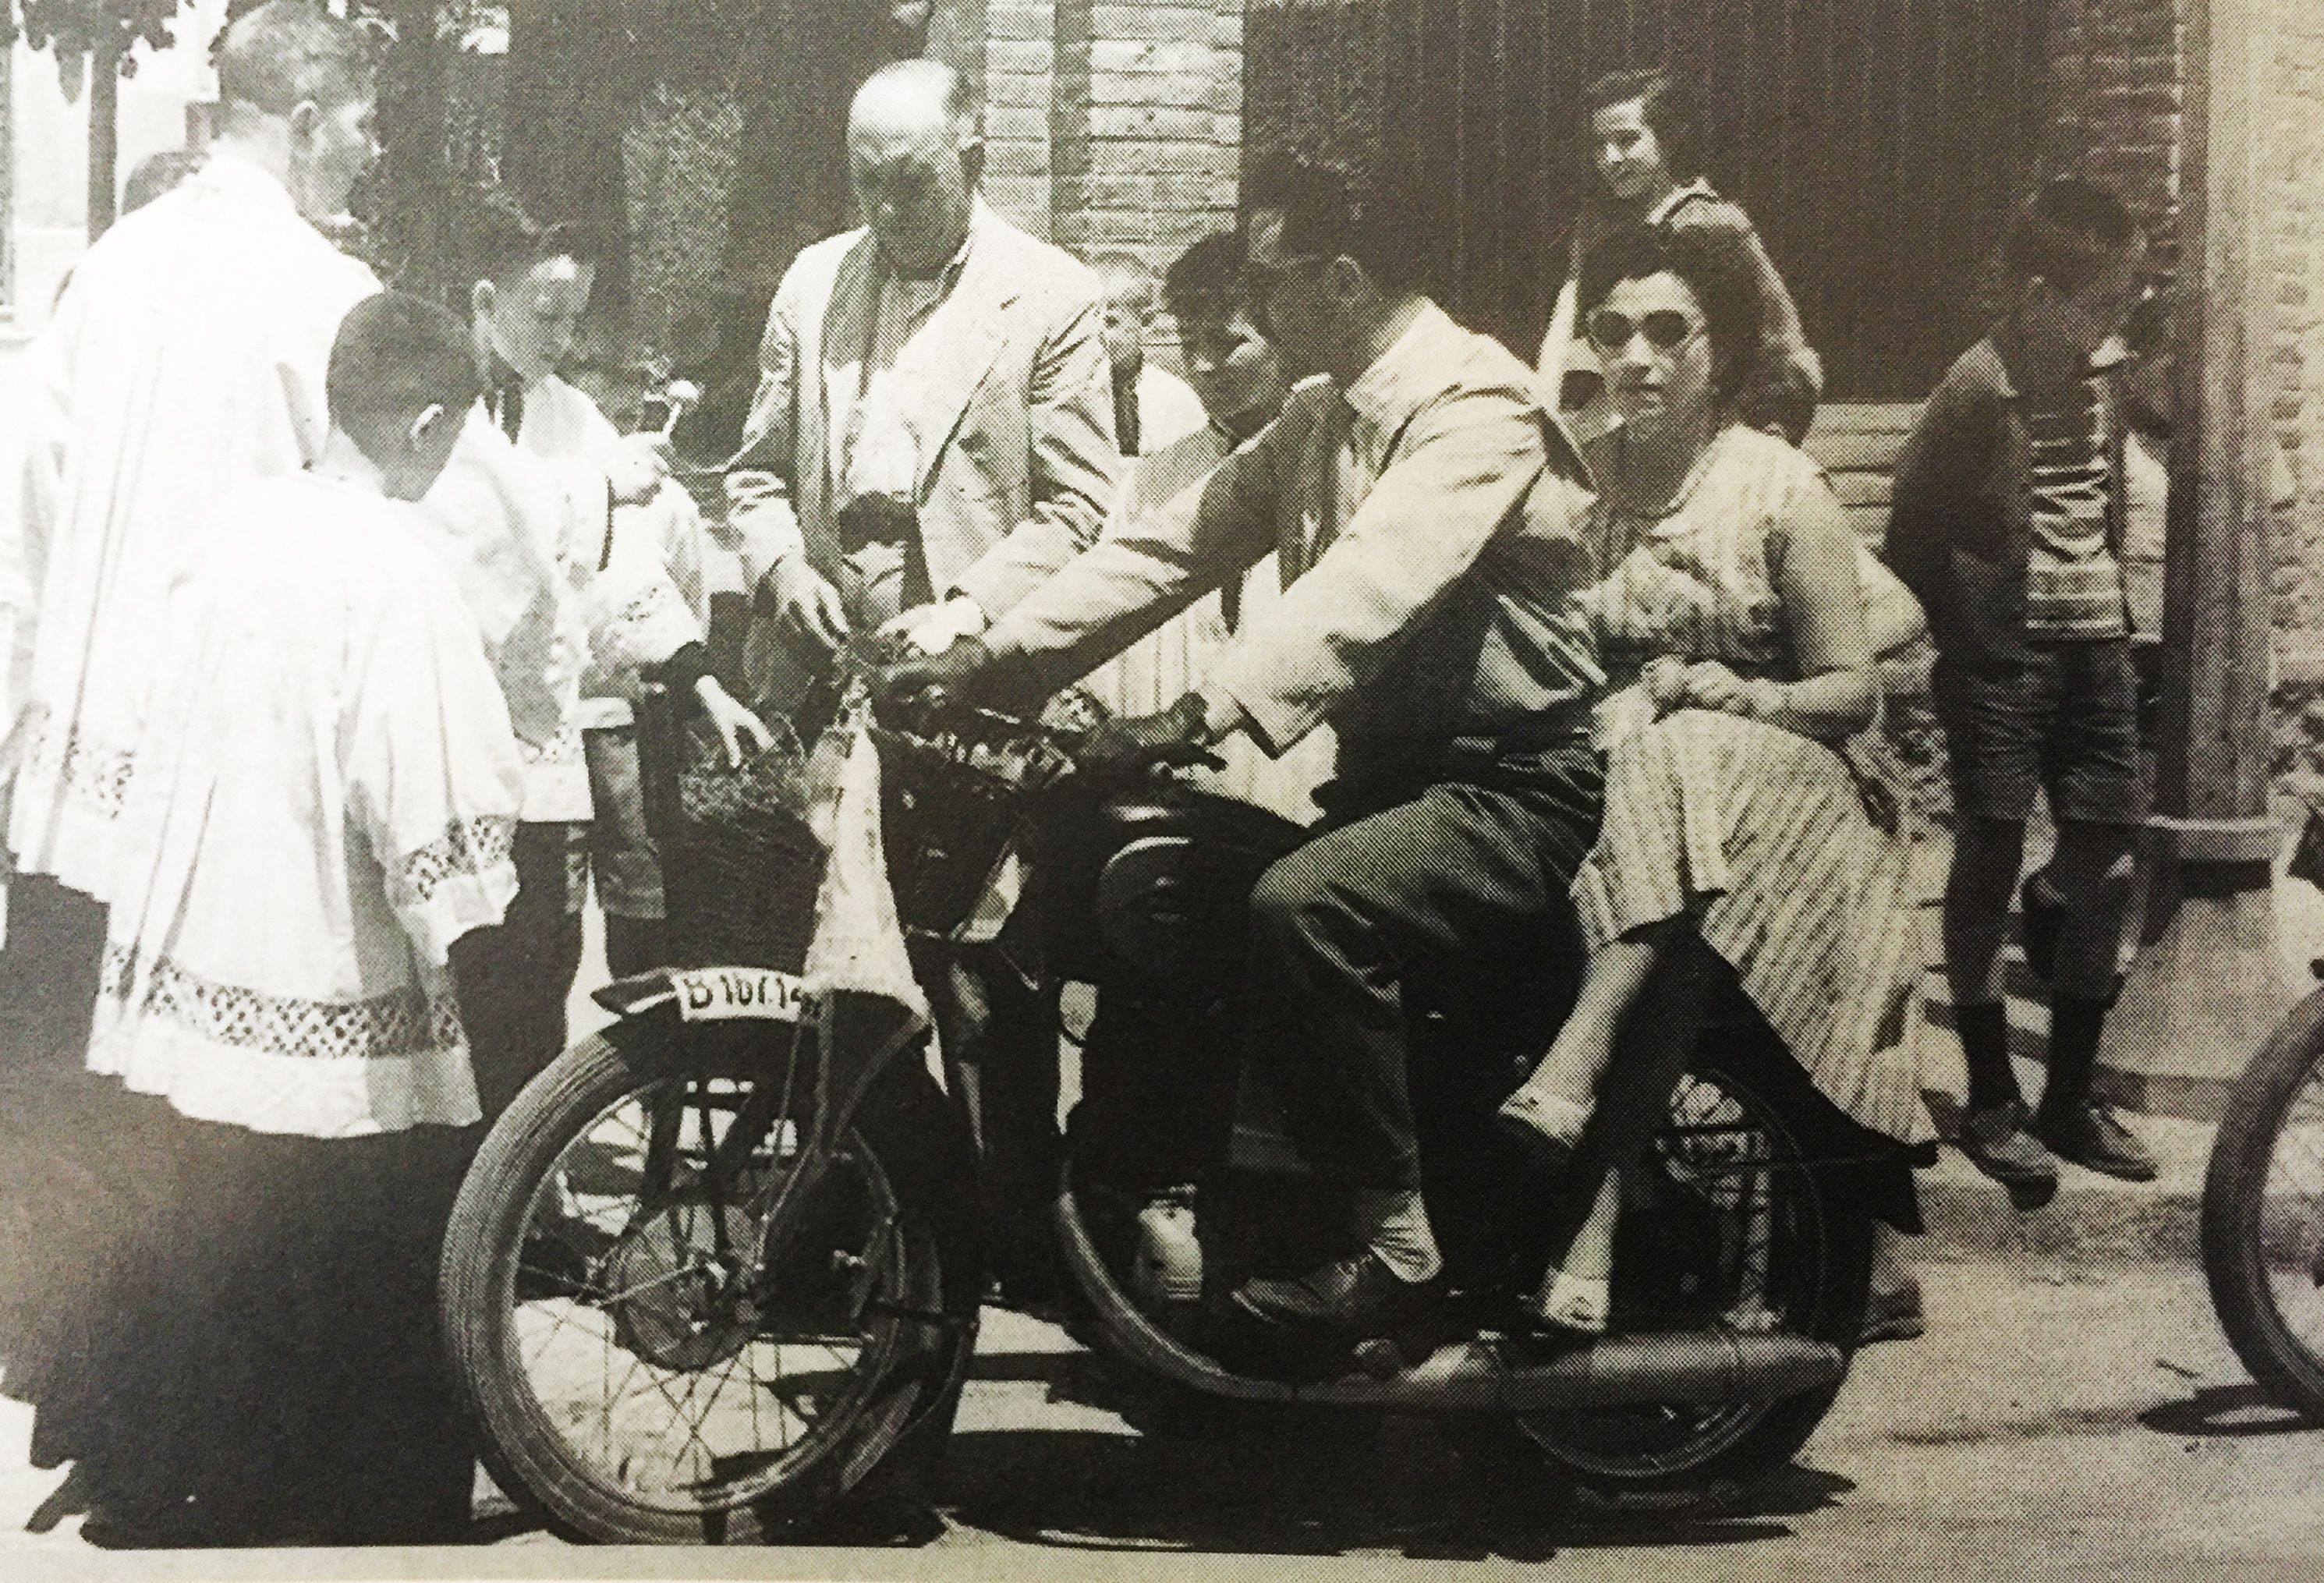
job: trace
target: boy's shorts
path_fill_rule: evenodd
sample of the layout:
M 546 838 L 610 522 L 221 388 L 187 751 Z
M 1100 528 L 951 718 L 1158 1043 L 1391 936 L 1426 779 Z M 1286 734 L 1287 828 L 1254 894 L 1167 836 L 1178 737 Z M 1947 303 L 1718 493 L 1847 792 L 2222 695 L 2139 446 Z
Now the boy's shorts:
M 589 860 L 599 904 L 605 913 L 623 918 L 659 919 L 664 916 L 663 883 L 658 860 L 647 833 L 636 737 L 632 726 L 591 728 L 583 733 L 595 816 L 588 832 Z
M 1963 662 L 1941 655 L 1932 680 L 1933 703 L 1946 735 L 1956 813 L 2016 822 L 2029 817 L 2036 790 L 2047 791 L 2053 820 L 2135 825 L 2145 817 L 2136 682 L 2126 640 L 2026 644 L 2026 658 Z

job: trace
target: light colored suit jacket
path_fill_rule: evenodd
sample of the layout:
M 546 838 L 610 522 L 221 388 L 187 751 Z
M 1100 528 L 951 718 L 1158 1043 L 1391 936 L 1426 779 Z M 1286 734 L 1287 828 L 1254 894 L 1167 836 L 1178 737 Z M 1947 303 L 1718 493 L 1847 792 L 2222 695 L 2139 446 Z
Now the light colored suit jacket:
M 1120 464 L 1113 430 L 1110 372 L 1101 338 L 1100 286 L 1094 274 L 1063 253 L 1010 225 L 978 200 L 959 279 L 913 338 L 936 338 L 908 423 L 921 438 L 916 493 L 922 548 L 934 594 L 964 593 L 992 616 L 1005 611 L 1096 538 L 1115 497 Z M 835 578 L 842 547 L 835 514 L 843 437 L 835 419 L 859 393 L 884 270 L 870 231 L 858 228 L 803 251 L 778 288 L 761 348 L 761 382 L 727 477 L 731 525 L 752 587 L 779 557 L 801 549 L 822 575 Z

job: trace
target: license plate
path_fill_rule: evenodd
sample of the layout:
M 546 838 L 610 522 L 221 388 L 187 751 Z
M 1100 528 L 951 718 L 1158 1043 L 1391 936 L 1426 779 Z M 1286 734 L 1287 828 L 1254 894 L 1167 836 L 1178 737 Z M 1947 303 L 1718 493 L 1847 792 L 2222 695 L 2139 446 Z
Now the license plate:
M 801 1014 L 804 994 L 801 980 L 779 970 L 751 968 L 713 968 L 678 972 L 671 975 L 681 1020 L 692 1022 L 750 1019 L 796 1022 Z

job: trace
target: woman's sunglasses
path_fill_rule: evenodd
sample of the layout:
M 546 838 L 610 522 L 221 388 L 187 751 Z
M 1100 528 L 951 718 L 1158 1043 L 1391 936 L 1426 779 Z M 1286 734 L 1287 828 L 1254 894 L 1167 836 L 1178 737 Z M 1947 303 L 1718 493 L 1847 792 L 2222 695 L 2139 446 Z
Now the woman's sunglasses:
M 1601 308 L 1591 314 L 1586 322 L 1586 331 L 1591 340 L 1604 350 L 1618 351 L 1628 346 L 1634 336 L 1642 335 L 1652 348 L 1665 353 L 1678 350 L 1703 332 L 1706 327 L 1678 309 L 1661 309 L 1648 312 L 1635 319 L 1616 310 Z

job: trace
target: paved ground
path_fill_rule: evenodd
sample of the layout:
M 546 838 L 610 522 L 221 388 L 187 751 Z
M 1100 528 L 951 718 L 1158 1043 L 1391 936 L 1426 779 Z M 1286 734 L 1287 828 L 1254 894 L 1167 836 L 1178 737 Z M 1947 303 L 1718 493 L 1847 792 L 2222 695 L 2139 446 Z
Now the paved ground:
M 0 1405 L 0 1578 L 576 1576 L 780 1578 L 1480 1578 L 1508 1575 L 1513 1562 L 1545 1563 L 1538 1576 L 1586 1579 L 2324 1576 L 2324 1436 L 2256 1402 L 2218 1335 L 2198 1277 L 2155 1265 L 2069 1270 L 2037 1261 L 1939 1263 L 1927 1271 L 1933 1332 L 1921 1343 L 1871 1349 L 1798 1468 L 1770 1486 L 1692 1509 L 1614 1514 L 1480 1500 L 1475 1483 L 1425 1425 L 1399 1422 L 1240 1443 L 1149 1442 L 1105 1409 L 1088 1360 L 1056 1331 L 1009 1314 L 992 1315 L 956 1441 L 943 1531 L 918 1548 L 700 1553 L 570 1551 L 505 1512 L 479 1524 L 487 1549 L 399 1555 L 106 1556 L 80 1544 L 71 1519 L 43 1536 L 22 1531 L 59 1476 L 26 1468 L 24 1411 Z

